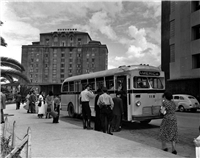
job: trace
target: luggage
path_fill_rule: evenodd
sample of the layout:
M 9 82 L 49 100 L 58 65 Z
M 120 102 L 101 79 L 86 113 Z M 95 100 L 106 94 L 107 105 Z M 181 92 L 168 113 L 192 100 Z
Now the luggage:
M 51 111 L 50 114 L 53 118 L 57 118 L 58 116 L 57 112 L 53 111 Z

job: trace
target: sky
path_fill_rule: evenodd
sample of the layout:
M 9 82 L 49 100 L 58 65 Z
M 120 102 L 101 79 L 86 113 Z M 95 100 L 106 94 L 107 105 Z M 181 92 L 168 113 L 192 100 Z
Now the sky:
M 78 31 L 88 32 L 92 40 L 100 41 L 102 44 L 106 44 L 108 49 L 108 69 L 109 69 L 125 65 L 148 64 L 153 66 L 157 66 L 161 65 L 161 1 L 134 1 L 112 0 L 89 0 L 71 1 L 67 0 L 57 1 L 49 1 L 45 0 L 41 1 L 31 0 L 27 1 L 23 0 L 18 2 L 10 0 L 1 0 L 0 10 L 1 12 L 0 19 L 4 24 L 0 27 L 1 35 L 6 41 L 7 47 L 0 47 L 1 56 L 9 57 L 17 60 L 21 62 L 22 45 L 29 45 L 33 42 L 39 41 L 39 33 L 44 33 L 57 31 L 57 29 L 70 28 L 77 28 Z

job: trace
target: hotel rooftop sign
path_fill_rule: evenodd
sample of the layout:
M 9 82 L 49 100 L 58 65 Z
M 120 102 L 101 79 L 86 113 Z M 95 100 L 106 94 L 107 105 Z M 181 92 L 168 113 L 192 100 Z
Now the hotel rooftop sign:
M 58 29 L 58 32 L 70 32 L 77 31 L 77 29 L 75 28 L 71 28 L 69 29 Z

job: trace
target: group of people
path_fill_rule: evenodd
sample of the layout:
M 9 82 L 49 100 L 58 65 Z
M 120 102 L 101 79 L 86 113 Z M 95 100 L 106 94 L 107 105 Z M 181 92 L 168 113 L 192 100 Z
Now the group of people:
M 90 89 L 92 87 L 88 84 L 85 88 L 81 93 L 80 95 L 80 99 L 82 107 L 83 123 L 83 128 L 86 129 L 93 129 L 90 124 L 91 120 L 91 110 L 89 105 L 89 101 L 95 97 L 95 110 L 96 114 L 95 119 L 95 127 L 94 125 L 95 130 L 100 131 L 113 135 L 112 131 L 113 132 L 117 132 L 120 131 L 121 122 L 123 114 L 123 102 L 121 98 L 121 92 L 118 91 L 115 98 L 113 98 L 107 93 L 107 89 L 108 88 L 104 87 L 101 89 L 99 89 L 98 88 L 96 98 L 94 94 Z
M 121 93 L 119 90 L 116 94 L 116 97 L 112 98 L 107 92 L 107 88 L 103 87 L 102 89 L 98 89 L 96 97 L 91 90 L 91 86 L 88 84 L 85 88 L 80 95 L 80 101 L 82 106 L 83 124 L 83 129 L 93 129 L 91 126 L 91 110 L 89 104 L 90 100 L 95 97 L 95 112 L 96 112 L 94 129 L 97 131 L 102 131 L 109 134 L 113 135 L 112 131 L 113 132 L 120 131 L 120 127 L 122 122 L 123 110 L 123 102 L 121 98 Z M 169 92 L 165 92 L 163 95 L 163 102 L 162 106 L 164 107 L 166 112 L 163 117 L 160 127 L 159 138 L 162 144 L 162 148 L 164 151 L 168 151 L 167 142 L 171 142 L 172 148 L 172 153 L 177 154 L 176 148 L 176 144 L 178 140 L 178 134 L 177 119 L 175 114 L 176 106 L 172 99 L 172 94 Z M 60 111 L 60 100 L 58 96 L 54 96 L 52 90 L 45 98 L 42 91 L 37 98 L 34 91 L 31 91 L 29 95 L 26 96 L 27 102 L 27 113 L 36 113 L 35 107 L 36 101 L 38 104 L 38 117 L 41 118 L 46 115 L 46 118 L 50 118 L 51 114 L 53 117 L 53 123 L 58 123 L 59 119 Z M 5 109 L 5 103 L 6 97 L 1 91 L 1 123 L 4 123 L 4 118 L 3 109 Z M 16 109 L 20 108 L 19 100 L 16 100 Z
M 56 95 L 54 96 L 52 91 L 49 91 L 49 93 L 45 98 L 44 92 L 41 91 L 38 96 L 36 95 L 34 91 L 30 91 L 30 92 L 26 97 L 26 105 L 27 113 L 36 113 L 36 107 L 38 107 L 38 111 L 37 109 L 38 114 L 38 118 L 44 118 L 42 117 L 46 116 L 46 118 L 51 118 L 51 115 L 53 118 L 53 123 L 59 123 L 60 109 L 60 99 L 58 95 Z
M 94 93 L 90 90 L 90 86 L 89 83 L 81 93 L 80 95 L 80 99 L 82 106 L 83 124 L 83 128 L 86 129 L 92 129 L 90 125 L 91 119 L 91 112 L 89 104 L 90 99 L 92 99 L 95 97 L 95 109 L 96 114 L 95 119 L 95 124 L 94 126 L 95 130 L 100 131 L 113 135 L 113 133 L 111 132 L 120 131 L 120 127 L 122 119 L 123 113 L 123 102 L 121 98 L 121 93 L 119 90 L 116 94 L 116 97 L 112 98 L 107 92 L 107 88 L 103 87 L 102 89 L 99 89 L 98 88 L 96 98 Z M 172 94 L 169 92 L 165 92 L 163 95 L 163 105 L 161 106 L 165 107 L 166 113 L 164 114 L 162 122 L 160 126 L 159 139 L 161 140 L 162 148 L 164 151 L 168 151 L 167 142 L 171 142 L 172 148 L 172 152 L 173 154 L 177 154 L 176 148 L 176 144 L 178 140 L 178 134 L 177 119 L 175 114 L 176 108 L 176 106 L 172 99 Z

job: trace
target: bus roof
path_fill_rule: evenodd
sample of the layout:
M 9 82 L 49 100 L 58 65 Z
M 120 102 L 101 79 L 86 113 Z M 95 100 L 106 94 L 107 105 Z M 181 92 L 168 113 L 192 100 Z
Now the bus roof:
M 94 78 L 98 78 L 104 76 L 111 76 L 115 74 L 119 74 L 121 73 L 130 71 L 135 70 L 147 70 L 160 72 L 161 71 L 158 67 L 143 65 L 132 65 L 128 66 L 120 66 L 117 68 L 105 70 L 96 72 L 91 72 L 93 73 L 79 75 L 70 77 L 65 79 L 64 82 L 68 82 L 72 81 L 88 79 Z

